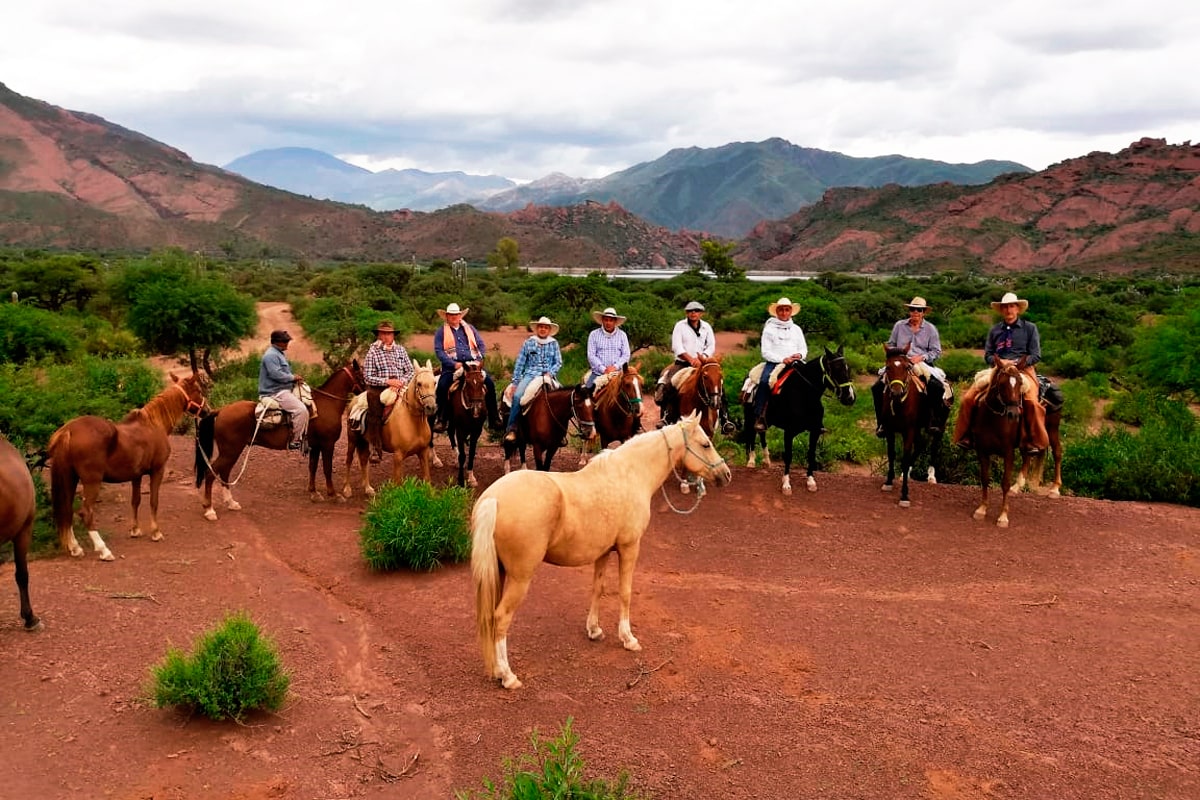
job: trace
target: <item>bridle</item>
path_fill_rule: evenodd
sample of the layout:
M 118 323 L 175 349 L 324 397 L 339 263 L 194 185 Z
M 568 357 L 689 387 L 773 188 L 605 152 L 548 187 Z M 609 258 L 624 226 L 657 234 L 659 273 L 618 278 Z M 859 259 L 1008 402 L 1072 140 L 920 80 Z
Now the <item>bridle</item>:
M 178 383 L 173 383 L 172 386 L 183 394 L 186 403 L 185 412 L 198 419 L 201 413 L 208 405 L 207 398 L 202 395 L 199 401 L 194 400 L 188 392 Z
M 826 359 L 829 354 L 825 353 L 818 360 L 823 372 L 823 385 L 827 386 L 836 394 L 852 387 L 852 381 L 848 379 L 843 382 L 837 382 L 831 375 L 831 371 L 827 363 Z M 847 359 L 842 355 L 834 355 L 829 363 L 840 363 L 845 364 Z M 848 367 L 845 374 L 849 375 Z
M 718 454 L 717 461 L 710 461 L 701 453 L 696 451 L 689 442 L 686 429 L 683 425 L 677 424 L 664 427 L 660 431 L 664 438 L 664 442 L 670 459 L 672 447 L 668 435 L 668 429 L 677 427 L 681 432 L 685 452 L 692 455 L 709 469 L 711 474 L 726 461 Z M 690 514 L 696 510 L 705 493 L 703 478 L 698 476 L 695 483 L 696 489 L 696 500 L 690 509 L 682 509 L 675 507 L 665 490 L 665 483 L 660 488 L 669 508 L 677 514 Z M 677 465 L 672 462 L 672 470 L 677 481 L 684 482 L 685 478 L 679 474 Z
M 626 416 L 630 417 L 640 415 L 643 401 L 640 390 L 641 382 L 641 375 L 635 371 L 630 371 L 623 374 L 620 381 L 618 381 L 613 405 Z M 624 390 L 625 378 L 630 378 L 635 387 L 636 395 L 631 398 Z
M 1022 379 L 1021 373 L 1013 368 L 1007 368 L 1002 371 L 998 371 L 994 374 L 985 396 L 985 407 L 994 414 L 1007 417 L 1011 419 L 1020 416 L 1023 410 L 1023 396 L 1019 388 Z M 1003 389 L 1003 382 L 1014 378 L 1018 381 L 1017 397 L 1015 402 L 1005 402 L 999 396 Z
M 427 393 L 420 390 L 417 376 L 428 370 L 422 368 L 417 370 L 409 384 L 404 391 L 406 403 L 415 408 L 428 407 L 427 401 L 432 398 L 436 398 L 436 390 Z M 412 402 L 407 398 L 411 398 L 416 402 Z
M 697 369 L 696 392 L 701 403 L 711 409 L 720 409 L 722 393 L 722 380 L 718 379 L 716 389 L 709 389 L 704 382 L 704 371 L 710 367 L 716 368 L 721 377 L 720 365 L 715 361 L 706 361 Z
M 473 417 L 483 416 L 484 410 L 486 387 L 484 374 L 481 369 L 472 369 L 464 371 L 458 390 L 458 401 L 463 409 L 470 412 Z M 478 376 L 477 380 L 472 376 Z
M 579 418 L 576 408 L 577 387 L 572 387 L 570 391 L 569 400 L 570 416 L 565 424 L 559 419 L 550 400 L 550 390 L 543 385 L 541 392 L 548 413 L 555 424 L 569 431 L 571 424 L 575 425 L 581 439 L 589 439 L 594 428 L 594 421 L 585 421 Z M 584 402 L 590 402 L 590 398 Z

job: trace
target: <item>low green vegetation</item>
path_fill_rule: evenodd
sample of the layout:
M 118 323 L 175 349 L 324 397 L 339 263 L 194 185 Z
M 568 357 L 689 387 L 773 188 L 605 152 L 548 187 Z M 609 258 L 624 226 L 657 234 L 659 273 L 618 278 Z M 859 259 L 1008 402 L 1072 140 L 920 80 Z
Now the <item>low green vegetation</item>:
M 256 710 L 278 710 L 286 700 L 289 678 L 282 668 L 273 643 L 262 635 L 247 614 L 237 613 L 229 616 L 219 625 L 201 636 L 190 655 L 171 647 L 162 661 L 152 668 L 152 698 L 157 707 L 174 707 L 189 713 L 199 713 L 215 720 L 230 718 L 237 720 Z
M 459 563 L 466 560 L 470 554 L 469 518 L 473 497 L 470 490 L 459 487 L 438 488 L 410 476 L 400 484 L 386 483 L 368 505 L 360 535 L 360 550 L 368 565 L 375 570 L 386 571 L 404 568 L 427 571 L 434 569 L 443 562 Z

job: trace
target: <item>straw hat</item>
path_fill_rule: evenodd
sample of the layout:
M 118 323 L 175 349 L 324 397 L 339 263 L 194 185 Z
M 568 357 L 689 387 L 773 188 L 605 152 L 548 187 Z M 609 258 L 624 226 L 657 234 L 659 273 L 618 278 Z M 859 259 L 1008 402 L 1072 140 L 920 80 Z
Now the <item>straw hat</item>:
M 1018 298 L 1016 294 L 1012 292 L 1008 292 L 1002 297 L 1000 301 L 990 303 L 991 307 L 996 311 L 1000 311 L 1002 306 L 1010 304 L 1016 304 L 1021 312 L 1027 310 L 1029 304 L 1028 300 Z
M 464 316 L 469 312 L 469 308 L 460 308 L 458 304 L 452 302 L 444 309 L 438 309 L 437 314 L 444 320 L 448 314 L 460 314 Z
M 626 317 L 618 314 L 613 307 L 608 307 L 601 311 L 593 311 L 592 316 L 595 322 L 601 323 L 603 318 L 607 317 L 615 319 L 618 327 L 626 321 Z
M 768 305 L 767 310 L 769 315 L 774 317 L 778 307 L 783 306 L 790 307 L 794 313 L 799 308 L 798 304 L 794 304 L 791 300 L 785 297 L 781 297 L 780 299 Z
M 381 320 L 377 325 L 375 332 L 378 333 L 395 333 L 396 331 L 391 320 Z
M 529 322 L 527 327 L 529 331 L 534 332 L 535 326 L 544 324 L 551 326 L 550 335 L 553 336 L 559 331 L 559 325 L 553 322 L 547 317 L 543 315 L 536 320 Z
M 915 296 L 906 306 L 909 309 L 916 309 L 926 311 L 930 310 L 925 299 L 919 296 Z

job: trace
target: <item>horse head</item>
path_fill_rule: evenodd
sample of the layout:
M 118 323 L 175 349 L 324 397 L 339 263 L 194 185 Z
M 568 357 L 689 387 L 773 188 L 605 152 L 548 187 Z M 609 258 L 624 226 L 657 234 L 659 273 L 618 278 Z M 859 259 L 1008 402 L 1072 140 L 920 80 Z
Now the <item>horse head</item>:
M 592 399 L 593 387 L 582 383 L 572 388 L 570 397 L 572 418 L 579 429 L 581 438 L 585 440 L 591 439 L 594 434 L 594 411 Z
M 458 394 L 463 408 L 468 411 L 470 416 L 477 419 L 483 417 L 486 413 L 486 389 L 485 374 L 481 365 L 476 362 L 465 365 Z
M 699 412 L 693 412 L 674 425 L 664 428 L 664 433 L 671 428 L 677 428 L 682 435 L 684 451 L 679 462 L 686 471 L 705 479 L 714 479 L 718 485 L 728 484 L 731 480 L 732 474 L 728 465 L 714 446 L 702 426 Z
M 849 364 L 844 354 L 844 345 L 840 345 L 836 351 L 831 351 L 827 346 L 820 361 L 824 375 L 823 381 L 834 393 L 841 404 L 848 406 L 853 405 L 856 398 Z
M 629 415 L 640 415 L 642 409 L 643 381 L 637 368 L 631 364 L 627 363 L 622 366 L 621 378 L 618 384 L 618 392 L 615 399 L 622 411 Z
M 1023 390 L 1022 386 L 1023 376 L 1018 366 L 1004 364 L 998 366 L 993 370 L 985 396 L 985 404 L 988 409 L 999 416 L 1003 416 L 1012 419 L 1019 417 L 1022 409 Z
M 366 390 L 365 376 L 361 365 L 357 359 L 353 359 L 351 364 L 344 368 L 351 381 L 350 392 L 356 395 Z
M 696 371 L 696 390 L 699 401 L 705 407 L 719 410 L 722 404 L 723 386 L 723 373 L 720 363 L 715 359 L 705 359 Z
M 212 382 L 202 373 L 193 372 L 188 377 L 182 378 L 172 372 L 170 375 L 173 387 L 182 392 L 186 403 L 185 412 L 198 418 L 207 406 L 207 396 Z
M 417 365 L 415 372 L 410 385 L 410 389 L 417 401 L 423 408 L 426 415 L 431 415 L 437 411 L 437 400 L 436 393 L 437 379 L 434 374 L 431 362 L 428 358 L 424 366 Z

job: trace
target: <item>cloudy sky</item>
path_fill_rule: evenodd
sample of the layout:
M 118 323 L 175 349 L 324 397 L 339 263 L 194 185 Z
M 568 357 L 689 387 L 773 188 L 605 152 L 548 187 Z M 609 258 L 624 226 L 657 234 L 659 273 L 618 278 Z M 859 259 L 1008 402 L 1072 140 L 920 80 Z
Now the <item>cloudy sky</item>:
M 0 81 L 21 94 L 101 116 L 181 149 L 198 161 L 220 165 L 258 149 L 309 146 L 372 169 L 391 167 L 501 175 L 524 182 L 554 172 L 592 178 L 659 157 L 670 149 L 781 137 L 795 144 L 861 156 L 897 154 L 959 162 L 1007 158 L 1037 169 L 1096 150 L 1117 151 L 1142 136 L 1200 141 L 1200 6 L 1196 0 L 837 0 L 450 0 L 394 2 L 291 0 L 97 0 L 40 0 L 5 5 Z

